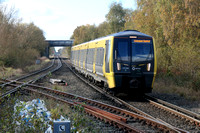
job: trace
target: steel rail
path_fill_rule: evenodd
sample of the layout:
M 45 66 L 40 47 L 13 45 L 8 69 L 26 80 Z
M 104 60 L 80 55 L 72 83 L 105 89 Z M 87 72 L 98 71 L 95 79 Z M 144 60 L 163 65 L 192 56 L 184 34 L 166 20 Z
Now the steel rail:
M 21 82 L 21 85 L 14 86 L 16 87 L 12 89 L 7 92 L 0 95 L 0 100 L 17 91 L 21 88 L 27 86 L 29 84 L 34 83 L 40 79 L 41 79 L 48 75 L 49 73 L 49 72 L 42 75 L 35 79 L 29 81 L 25 83 L 23 82 Z M 62 63 L 60 59 L 59 58 L 57 67 L 52 70 L 49 71 L 52 73 L 56 71 L 60 68 L 62 67 Z M 6 85 L 8 85 L 13 84 L 11 83 L 15 83 L 11 81 L 10 80 L 9 84 Z M 18 81 L 14 81 L 16 82 Z
M 52 73 L 58 70 L 62 67 L 62 63 L 60 59 L 60 57 L 58 61 L 58 66 L 54 69 L 50 71 Z M 31 83 L 34 83 L 40 79 L 41 79 L 48 75 L 50 73 L 45 73 L 47 74 L 44 74 L 37 78 L 32 81 Z
M 146 94 L 145 96 L 147 100 L 150 100 L 164 105 L 165 106 L 169 107 L 173 109 L 183 113 L 186 114 L 187 114 L 187 115 L 200 120 L 200 114 L 198 114 L 189 110 L 183 108 L 178 106 L 165 101 L 154 97 L 150 96 Z
M 30 77 L 44 71 L 49 69 L 53 66 L 55 62 L 55 58 L 54 57 L 53 61 L 50 66 L 47 67 L 37 71 L 31 73 L 27 75 L 25 75 L 16 79 L 12 80 L 9 82 L 5 83 L 1 85 L 0 86 L 2 88 L 3 88 L 7 85 L 13 83 L 15 83 L 17 81 Z
M 107 94 L 108 93 L 100 89 L 96 89 L 96 86 L 91 84 L 91 83 L 79 75 L 73 71 L 71 67 L 65 62 L 63 61 L 66 66 L 67 64 L 67 66 L 71 71 L 74 75 L 75 75 L 85 83 L 91 87 L 94 88 L 99 92 L 112 100 L 121 105 L 124 103 L 122 103 L 118 100 L 112 97 L 111 95 Z
M 187 119 L 189 122 L 193 123 L 198 126 L 200 127 L 200 120 L 196 119 L 195 117 L 199 118 L 200 116 L 200 115 L 197 114 L 188 110 L 182 108 L 177 106 L 164 101 L 156 98 L 151 97 L 147 95 L 145 97 L 147 101 L 148 99 L 149 103 L 157 107 L 158 108 L 160 108 L 167 111 L 180 117 L 183 118 Z
M 150 115 L 140 110 L 126 102 L 112 95 L 108 94 L 109 93 L 105 91 L 99 87 L 91 84 L 90 82 L 83 78 L 73 71 L 71 67 L 65 62 L 64 62 L 67 66 L 77 77 L 85 82 L 87 83 L 85 84 L 87 84 L 99 92 L 103 94 L 107 94 L 104 96 L 106 96 L 111 99 L 115 101 L 118 101 L 116 102 L 121 104 L 119 105 L 123 105 L 131 110 L 136 112 L 151 119 L 157 120 L 157 119 Z M 184 132 L 188 132 L 181 129 L 171 126 L 171 128 L 172 128 L 177 131 Z M 170 125 L 169 123 L 168 125 Z
M 75 99 L 79 99 L 83 101 L 85 104 L 85 102 L 88 103 L 96 105 L 98 107 L 102 107 L 109 108 L 114 111 L 111 112 L 120 112 L 120 114 L 124 114 L 126 116 L 130 116 L 136 119 L 143 120 L 141 121 L 146 121 L 147 124 L 159 127 L 160 129 L 169 131 L 174 132 L 180 132 L 172 127 L 169 127 L 164 124 L 161 122 L 155 119 L 152 119 L 148 117 L 138 114 L 122 109 L 117 107 L 113 106 L 103 103 L 93 100 L 86 98 L 80 97 L 82 96 L 75 95 L 60 91 L 51 89 L 52 88 L 48 88 L 35 85 L 31 85 L 36 87 L 38 88 L 47 90 L 49 92 L 53 92 L 54 94 L 61 95 L 67 97 L 73 97 Z
M 16 79 L 16 81 L 18 81 L 29 77 L 35 75 L 39 73 L 47 70 L 51 68 L 51 66 L 52 68 L 55 63 L 55 56 L 53 60 L 53 61 L 50 66 L 47 67 L 37 71 L 29 74 L 27 75 L 25 75 Z
M 154 117 L 140 110 L 124 101 L 116 97 L 109 94 L 107 94 L 109 93 L 105 91 L 99 87 L 92 84 L 84 78 L 79 75 L 73 71 L 71 67 L 65 62 L 63 63 L 67 65 L 67 66 L 73 73 L 74 74 L 80 79 L 90 86 L 97 91 L 106 96 L 112 100 L 113 100 L 121 105 L 124 105 L 131 110 L 136 112 L 147 117 L 154 119 Z
M 166 123 L 159 121 L 156 119 L 148 115 L 148 113 L 146 116 L 146 113 L 141 115 L 131 112 L 126 112 L 126 115 L 133 116 L 131 117 L 136 118 L 144 121 L 148 124 L 159 127 L 160 129 L 169 131 L 178 132 L 184 132 L 182 133 L 187 132 L 180 129 L 176 128 L 172 126 L 169 126 L 169 124 L 167 125 Z M 58 94 L 66 96 L 66 93 L 61 92 L 46 88 L 45 89 L 47 90 L 56 93 L 54 94 Z M 33 85 L 32 86 L 29 82 L 29 84 L 26 84 L 26 86 L 38 87 L 39 86 Z M 124 101 L 120 99 L 117 99 L 117 101 L 118 101 L 123 104 L 124 104 Z M 44 89 L 44 87 L 39 87 L 42 88 Z M 132 107 L 132 105 L 127 105 L 130 106 Z M 25 88 L 23 89 L 27 89 L 29 88 Z M 137 108 L 136 113 L 138 110 Z M 67 65 L 65 62 L 64 63 Z M 127 104 L 126 101 L 125 103 Z M 21 87 L 23 87 L 22 85 Z M 108 104 L 107 106 L 109 106 Z M 77 96 L 76 97 L 77 99 Z M 134 108 L 135 110 L 135 107 Z
M 24 90 L 28 90 L 34 92 L 44 95 L 50 95 L 46 93 L 44 93 L 39 91 L 40 89 L 45 90 L 48 92 L 50 92 L 59 96 L 63 96 L 64 98 L 68 97 L 74 99 L 83 101 L 81 102 L 83 103 L 92 104 L 92 105 L 97 107 L 100 108 L 109 108 L 107 109 L 112 111 L 110 112 L 116 112 L 116 114 L 120 114 L 124 116 L 125 117 L 120 117 L 116 118 L 115 116 L 115 120 L 121 121 L 125 122 L 127 120 L 123 118 L 129 118 L 130 117 L 131 117 L 135 119 L 140 119 L 138 120 L 145 121 L 146 123 L 146 124 L 154 126 L 164 131 L 176 132 L 187 133 L 187 131 L 180 130 L 180 129 L 178 130 L 172 126 L 168 126 L 168 125 L 164 123 L 159 121 L 160 120 L 150 118 L 136 113 L 113 106 L 97 101 L 90 99 L 86 98 L 76 95 L 64 92 L 57 90 L 52 89 L 47 87 L 40 86 L 33 84 L 27 84 L 27 86 Z M 100 111 L 102 115 L 106 113 L 104 112 L 102 110 Z M 107 114 L 107 117 L 112 118 L 114 117 L 114 114 L 113 117 L 109 114 L 109 117 Z M 90 109 L 93 108 L 92 110 L 93 111 L 95 110 L 94 107 L 89 107 Z M 31 89 L 27 87 L 30 87 L 36 88 L 38 89 Z M 81 104 L 80 102 L 76 102 L 76 101 L 73 103 L 80 104 Z M 10 85 L 14 86 L 16 86 L 18 85 L 12 84 Z M 69 102 L 68 100 L 70 106 L 71 101 Z M 52 94 L 51 97 L 53 97 Z
M 97 113 L 97 111 L 93 111 L 95 110 L 90 108 L 93 108 L 89 106 L 84 108 L 85 112 L 98 118 L 102 120 L 104 120 L 108 122 L 113 125 L 118 126 L 116 127 L 121 128 L 127 132 L 132 133 L 143 133 L 143 131 L 137 129 L 129 125 L 122 121 L 115 118 L 113 119 L 114 118 L 107 115 L 102 114 L 102 113 L 103 112 L 99 113 L 100 112 L 99 108 Z M 40 92 L 37 90 L 32 89 L 28 88 L 24 88 L 27 90 L 31 91 L 35 93 L 42 94 L 40 95 L 46 96 L 51 98 L 65 103 L 71 106 L 77 106 L 78 104 L 74 102 L 69 101 L 53 96 L 46 93 Z

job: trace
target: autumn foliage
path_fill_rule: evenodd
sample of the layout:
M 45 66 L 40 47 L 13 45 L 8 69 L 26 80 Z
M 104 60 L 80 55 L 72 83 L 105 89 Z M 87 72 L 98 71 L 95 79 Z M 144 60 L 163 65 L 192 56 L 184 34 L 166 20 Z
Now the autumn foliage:
M 36 59 L 41 55 L 44 50 L 46 45 L 44 42 L 45 38 L 44 39 L 43 31 L 32 23 L 26 24 L 27 23 L 22 23 L 20 19 L 16 17 L 16 13 L 14 9 L 9 9 L 9 10 L 5 7 L 0 6 L 0 11 L 0 66 L 7 66 L 18 67 L 22 68 L 35 62 Z
M 200 59 L 200 8 L 200 4 L 198 0 L 161 0 L 163 1 L 157 0 L 137 0 L 138 5 L 138 9 L 134 13 L 133 18 L 133 22 L 135 26 L 135 29 L 139 30 L 154 37 L 157 49 L 158 65 L 158 72 L 162 72 L 169 75 L 174 76 L 178 76 L 187 81 L 192 81 L 194 89 L 199 89 L 200 85 L 200 65 L 199 67 Z
M 158 72 L 165 75 L 172 76 L 176 77 L 192 84 L 191 86 L 195 89 L 200 89 L 200 28 L 200 4 L 199 0 L 146 0 L 137 0 L 137 9 L 133 11 L 129 9 L 124 9 L 120 3 L 112 3 L 109 11 L 106 16 L 106 21 L 102 23 L 98 26 L 92 25 L 85 25 L 77 27 L 74 31 L 72 38 L 75 39 L 74 45 L 94 39 L 103 36 L 113 33 L 128 29 L 134 29 L 154 37 L 155 42 L 157 50 L 158 66 Z

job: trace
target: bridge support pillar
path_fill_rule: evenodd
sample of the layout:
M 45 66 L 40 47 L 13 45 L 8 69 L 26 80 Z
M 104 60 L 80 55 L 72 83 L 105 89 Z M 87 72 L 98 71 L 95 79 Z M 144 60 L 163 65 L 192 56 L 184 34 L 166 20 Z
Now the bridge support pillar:
M 48 59 L 49 57 L 49 47 L 46 47 L 45 52 L 46 50 L 45 54 L 46 53 L 45 55 Z

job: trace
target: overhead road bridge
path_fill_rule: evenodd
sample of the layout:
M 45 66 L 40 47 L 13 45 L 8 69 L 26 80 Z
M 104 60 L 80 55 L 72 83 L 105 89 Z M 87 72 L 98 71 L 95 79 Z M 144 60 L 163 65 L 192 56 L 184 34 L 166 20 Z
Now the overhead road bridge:
M 46 50 L 46 54 L 45 54 L 49 59 L 49 51 L 50 47 L 71 47 L 73 43 L 73 40 L 46 40 L 45 42 L 48 44 Z

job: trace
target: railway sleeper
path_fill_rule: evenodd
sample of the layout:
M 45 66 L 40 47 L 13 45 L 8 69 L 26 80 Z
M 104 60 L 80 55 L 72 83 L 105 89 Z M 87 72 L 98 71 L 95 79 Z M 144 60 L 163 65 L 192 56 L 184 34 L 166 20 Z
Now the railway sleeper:
M 93 117 L 98 118 L 102 116 L 95 115 L 97 114 L 92 114 Z M 114 122 L 108 122 L 112 124 Z M 101 120 L 105 120 L 103 119 L 105 118 L 101 119 Z M 87 113 L 88 113 L 88 112 L 87 111 Z

